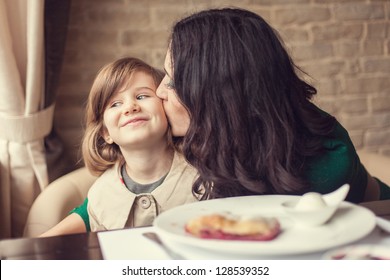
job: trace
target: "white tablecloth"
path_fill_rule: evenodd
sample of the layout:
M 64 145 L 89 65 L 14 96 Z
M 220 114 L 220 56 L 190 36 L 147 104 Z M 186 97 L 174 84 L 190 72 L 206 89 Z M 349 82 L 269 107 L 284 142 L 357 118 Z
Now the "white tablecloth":
M 156 244 L 142 235 L 143 232 L 155 231 L 153 227 L 138 228 L 99 232 L 98 237 L 104 259 L 111 260 L 170 260 L 169 256 Z M 224 254 L 184 245 L 179 245 L 174 250 L 188 259 L 196 260 L 217 259 L 215 260 L 238 259 L 253 259 L 253 256 L 233 255 Z M 370 244 L 390 246 L 390 234 L 385 232 L 376 227 L 370 234 L 358 241 L 345 245 L 358 244 Z M 282 256 L 256 256 L 255 259 L 263 259 L 274 260 L 281 259 L 286 260 L 290 259 L 303 260 L 320 260 L 326 251 L 315 252 L 317 253 Z

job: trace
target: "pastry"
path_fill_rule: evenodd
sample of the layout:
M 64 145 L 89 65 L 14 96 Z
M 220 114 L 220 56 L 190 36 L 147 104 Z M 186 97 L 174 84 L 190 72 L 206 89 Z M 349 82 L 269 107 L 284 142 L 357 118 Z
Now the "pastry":
M 249 218 L 245 217 L 234 217 L 229 215 L 215 214 L 210 214 L 197 217 L 190 220 L 185 227 L 186 232 L 201 238 L 231 240 L 242 240 L 265 241 L 274 239 L 280 232 L 280 224 L 276 218 L 260 217 L 253 217 Z

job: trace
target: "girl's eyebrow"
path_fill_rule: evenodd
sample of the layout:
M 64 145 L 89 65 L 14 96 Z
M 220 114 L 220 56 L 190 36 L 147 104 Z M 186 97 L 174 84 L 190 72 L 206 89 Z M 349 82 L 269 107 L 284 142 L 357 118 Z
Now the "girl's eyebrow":
M 146 90 L 144 89 L 154 91 L 152 88 L 146 87 L 138 87 L 134 89 L 137 90 Z
M 145 86 L 142 86 L 134 88 L 135 93 L 136 92 L 139 92 L 141 90 L 148 90 L 154 92 L 155 92 L 155 90 L 149 87 Z M 116 96 L 125 92 L 125 90 L 126 92 L 128 88 L 124 88 L 123 90 L 117 92 L 112 96 Z

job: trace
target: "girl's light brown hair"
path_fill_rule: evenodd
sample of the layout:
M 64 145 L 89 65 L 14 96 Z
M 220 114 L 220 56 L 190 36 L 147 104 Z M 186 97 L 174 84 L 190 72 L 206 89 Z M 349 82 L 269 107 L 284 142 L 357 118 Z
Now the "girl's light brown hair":
M 99 175 L 112 166 L 118 161 L 122 161 L 123 157 L 119 148 L 115 143 L 111 144 L 106 143 L 103 132 L 104 132 L 103 114 L 108 102 L 113 95 L 120 90 L 126 87 L 128 82 L 133 74 L 140 71 L 150 75 L 153 79 L 157 88 L 165 74 L 161 71 L 156 69 L 139 59 L 131 57 L 127 57 L 115 61 L 104 66 L 98 73 L 94 81 L 89 94 L 86 110 L 86 116 L 85 120 L 86 126 L 85 132 L 82 143 L 82 154 L 84 162 L 86 166 L 92 174 Z

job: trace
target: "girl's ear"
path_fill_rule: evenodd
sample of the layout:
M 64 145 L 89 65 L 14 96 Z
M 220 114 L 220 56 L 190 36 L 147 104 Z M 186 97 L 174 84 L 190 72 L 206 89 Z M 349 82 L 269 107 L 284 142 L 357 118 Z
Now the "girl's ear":
M 107 144 L 113 144 L 113 140 L 110 136 L 107 130 L 105 129 L 104 129 L 101 135 Z
M 113 144 L 113 140 L 112 139 L 109 135 L 104 138 L 107 143 L 109 144 Z

